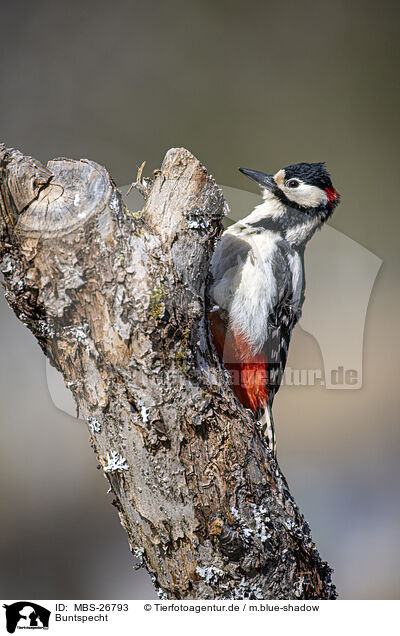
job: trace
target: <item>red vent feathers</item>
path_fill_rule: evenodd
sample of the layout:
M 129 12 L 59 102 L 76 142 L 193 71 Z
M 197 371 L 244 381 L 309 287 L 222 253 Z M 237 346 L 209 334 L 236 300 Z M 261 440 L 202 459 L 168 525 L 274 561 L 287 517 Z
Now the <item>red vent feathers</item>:
M 209 314 L 213 339 L 216 348 L 230 374 L 232 388 L 239 400 L 245 408 L 249 408 L 255 413 L 260 407 L 265 408 L 268 396 L 267 379 L 268 362 L 266 356 L 262 351 L 255 355 L 251 355 L 247 343 L 230 329 L 227 333 L 224 323 L 215 311 Z

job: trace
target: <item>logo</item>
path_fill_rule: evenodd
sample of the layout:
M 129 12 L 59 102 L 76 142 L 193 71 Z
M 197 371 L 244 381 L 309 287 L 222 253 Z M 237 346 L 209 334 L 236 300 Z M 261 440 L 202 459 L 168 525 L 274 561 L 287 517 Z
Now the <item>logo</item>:
M 35 603 L 26 601 L 20 601 L 10 605 L 4 604 L 3 606 L 6 612 L 6 623 L 7 631 L 11 634 L 15 632 L 16 628 L 21 629 L 48 629 L 49 620 L 51 612 L 45 608 Z

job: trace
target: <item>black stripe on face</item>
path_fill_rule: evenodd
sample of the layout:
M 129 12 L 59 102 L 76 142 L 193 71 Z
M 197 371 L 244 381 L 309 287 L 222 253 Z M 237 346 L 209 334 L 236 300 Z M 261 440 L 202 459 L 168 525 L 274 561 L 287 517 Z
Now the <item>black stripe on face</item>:
M 287 229 L 287 222 L 281 217 L 268 217 L 268 216 L 256 221 L 246 223 L 254 229 L 267 230 L 280 234 Z
M 287 230 L 303 225 L 305 221 L 304 215 L 297 210 L 290 206 L 286 213 L 279 216 L 266 216 L 256 221 L 251 221 L 247 223 L 250 226 L 255 229 L 268 230 L 278 234 L 284 235 Z

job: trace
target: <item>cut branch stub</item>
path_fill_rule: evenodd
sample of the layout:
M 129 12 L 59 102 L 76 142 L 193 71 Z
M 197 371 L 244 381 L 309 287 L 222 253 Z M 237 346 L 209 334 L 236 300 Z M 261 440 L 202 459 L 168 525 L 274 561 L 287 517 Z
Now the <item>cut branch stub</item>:
M 93 214 L 98 214 L 108 203 L 112 194 L 112 189 L 108 175 L 104 168 L 92 162 L 83 159 L 79 162 L 66 159 L 56 159 L 48 163 L 47 168 L 51 175 L 47 182 L 41 185 L 36 196 L 18 219 L 17 229 L 22 232 L 43 238 L 49 238 L 55 234 L 71 232 L 88 221 Z
M 334 598 L 328 565 L 322 562 L 312 542 L 308 528 L 291 497 L 285 481 L 271 455 L 251 414 L 241 407 L 229 387 L 226 374 L 209 340 L 206 294 L 209 261 L 222 228 L 221 221 L 227 207 L 220 190 L 203 166 L 185 149 L 170 150 L 155 178 L 143 211 L 132 213 L 124 208 L 120 196 L 105 169 L 90 161 L 55 160 L 46 167 L 19 153 L 0 147 L 1 193 L 0 245 L 7 298 L 21 320 L 31 329 L 54 365 L 61 371 L 88 423 L 93 446 L 115 495 L 115 502 L 135 555 L 141 554 L 158 587 L 171 598 Z

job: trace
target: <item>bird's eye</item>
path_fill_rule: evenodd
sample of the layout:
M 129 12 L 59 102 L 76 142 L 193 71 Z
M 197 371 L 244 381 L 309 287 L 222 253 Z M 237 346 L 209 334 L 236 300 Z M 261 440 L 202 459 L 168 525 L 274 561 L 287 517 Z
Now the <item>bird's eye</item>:
M 296 179 L 291 179 L 286 182 L 287 187 L 292 188 L 296 188 L 298 187 L 300 182 Z

